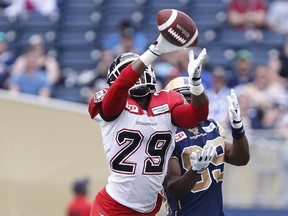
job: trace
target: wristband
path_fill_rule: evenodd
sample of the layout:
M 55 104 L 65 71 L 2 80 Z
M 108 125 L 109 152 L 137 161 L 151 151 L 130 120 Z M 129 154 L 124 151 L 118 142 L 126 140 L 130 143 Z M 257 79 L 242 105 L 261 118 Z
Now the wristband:
M 148 49 L 147 51 L 143 53 L 140 57 L 141 60 L 146 66 L 147 67 L 152 64 L 152 63 L 158 56 L 152 52 L 152 51 Z
M 243 125 L 241 127 L 237 129 L 232 127 L 231 125 L 232 131 L 232 137 L 236 139 L 240 139 L 245 136 L 245 131 Z
M 201 84 L 202 80 L 201 82 L 201 77 L 195 78 L 194 76 L 191 80 L 192 85 L 196 86 Z
M 191 84 L 190 85 L 190 90 L 192 94 L 198 96 L 204 92 L 204 88 L 201 82 L 199 85 L 195 86 Z

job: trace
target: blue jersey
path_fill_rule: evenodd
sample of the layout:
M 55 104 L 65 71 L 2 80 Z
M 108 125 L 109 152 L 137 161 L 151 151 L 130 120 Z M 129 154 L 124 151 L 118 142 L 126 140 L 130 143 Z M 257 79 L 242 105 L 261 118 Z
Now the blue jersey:
M 224 131 L 221 126 L 212 120 L 206 120 L 193 129 L 177 129 L 176 138 L 176 145 L 172 157 L 176 157 L 178 159 L 181 166 L 181 174 L 184 175 L 187 170 L 191 169 L 189 154 L 197 150 L 201 150 L 205 144 L 216 146 L 217 153 L 208 167 L 202 175 L 200 179 L 191 190 L 192 191 L 180 200 L 170 197 L 166 190 L 165 190 L 168 201 L 169 215 L 186 216 L 223 216 L 222 186 L 224 166 L 224 150 L 225 146 L 224 141 Z

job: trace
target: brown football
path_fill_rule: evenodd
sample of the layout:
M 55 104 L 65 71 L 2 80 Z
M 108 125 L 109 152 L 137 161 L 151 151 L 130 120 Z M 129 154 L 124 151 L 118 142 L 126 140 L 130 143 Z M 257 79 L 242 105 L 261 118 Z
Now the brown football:
M 193 47 L 197 45 L 198 43 L 198 31 L 195 22 L 192 20 L 193 19 L 183 12 L 175 9 L 163 9 L 158 12 L 157 17 L 157 22 L 158 28 L 163 37 L 171 43 L 177 46 L 184 47 Z

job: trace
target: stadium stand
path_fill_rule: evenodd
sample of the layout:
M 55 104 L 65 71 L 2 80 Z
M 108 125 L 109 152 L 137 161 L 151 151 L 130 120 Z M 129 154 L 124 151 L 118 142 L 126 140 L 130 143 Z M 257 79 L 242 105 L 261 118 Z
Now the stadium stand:
M 199 29 L 199 47 L 207 47 L 211 65 L 222 66 L 227 69 L 231 68 L 233 58 L 236 51 L 242 48 L 245 48 L 255 53 L 255 63 L 265 63 L 268 59 L 270 50 L 279 50 L 283 43 L 285 36 L 276 33 L 270 30 L 263 30 L 260 38 L 255 38 L 252 32 L 245 32 L 229 26 L 226 20 L 229 0 L 207 0 L 203 1 L 197 0 L 193 1 L 185 0 L 124 0 L 120 1 L 106 0 L 87 0 L 83 1 L 73 0 L 59 1 L 59 13 L 52 16 L 42 16 L 36 13 L 30 14 L 27 19 L 12 19 L 1 15 L 0 23 L 0 27 L 2 31 L 8 32 L 12 35 L 10 40 L 11 48 L 15 50 L 16 55 L 20 55 L 27 44 L 30 36 L 34 34 L 40 34 L 44 37 L 48 51 L 52 50 L 57 57 L 63 71 L 67 68 L 74 70 L 78 73 L 86 69 L 95 68 L 100 56 L 96 54 L 102 49 L 102 44 L 103 38 L 116 29 L 119 21 L 124 19 L 131 20 L 134 26 L 147 34 L 148 42 L 153 42 L 157 35 L 156 18 L 157 13 L 160 9 L 169 8 L 174 8 L 185 12 L 191 16 L 197 24 Z M 65 73 L 63 73 L 63 80 L 65 80 Z M 76 97 L 75 101 L 80 101 Z M 273 2 L 269 0 L 267 3 Z

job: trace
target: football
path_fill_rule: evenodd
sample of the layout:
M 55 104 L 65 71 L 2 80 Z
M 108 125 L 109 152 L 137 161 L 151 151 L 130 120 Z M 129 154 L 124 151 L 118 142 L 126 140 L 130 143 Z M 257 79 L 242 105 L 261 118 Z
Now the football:
M 157 23 L 158 29 L 164 38 L 174 45 L 182 47 L 193 47 L 197 45 L 198 43 L 198 31 L 195 22 L 192 20 L 193 19 L 183 12 L 175 9 L 161 9 L 157 14 Z

